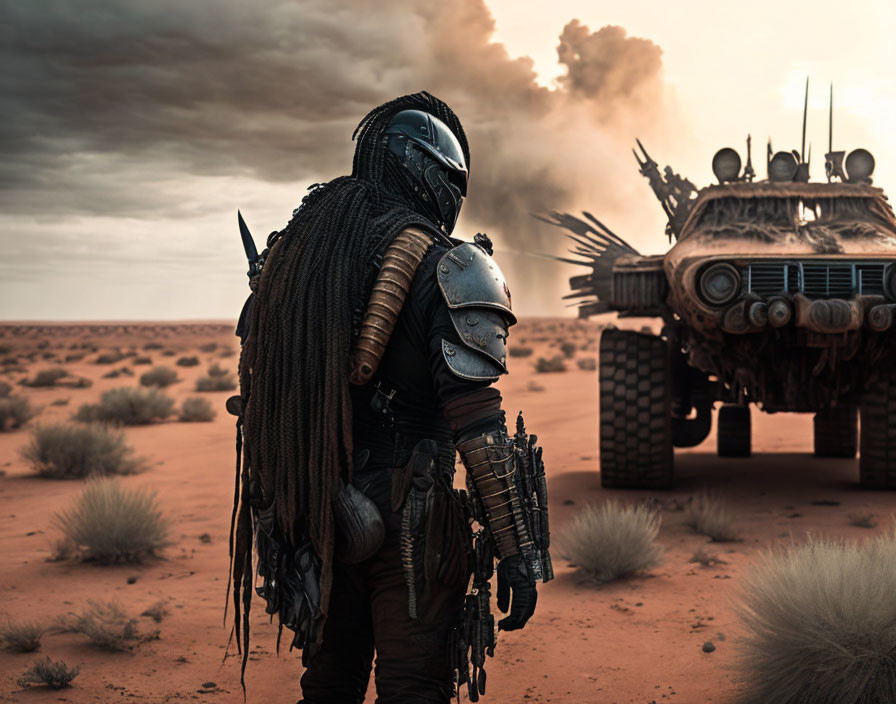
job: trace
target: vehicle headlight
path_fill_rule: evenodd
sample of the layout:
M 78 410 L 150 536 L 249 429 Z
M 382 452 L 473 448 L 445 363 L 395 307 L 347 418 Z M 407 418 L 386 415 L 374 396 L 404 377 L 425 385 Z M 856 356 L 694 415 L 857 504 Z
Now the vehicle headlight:
M 735 267 L 727 263 L 716 263 L 706 268 L 699 277 L 699 286 L 701 295 L 708 304 L 720 306 L 728 303 L 738 296 L 741 285 L 741 276 Z
M 896 300 L 896 263 L 892 263 L 887 266 L 884 275 L 884 290 L 887 297 L 891 300 Z

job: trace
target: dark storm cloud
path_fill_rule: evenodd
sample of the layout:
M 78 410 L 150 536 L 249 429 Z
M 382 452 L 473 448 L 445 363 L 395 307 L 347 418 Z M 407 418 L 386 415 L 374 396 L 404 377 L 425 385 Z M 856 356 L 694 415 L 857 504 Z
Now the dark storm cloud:
M 529 213 L 612 202 L 618 195 L 598 166 L 622 124 L 626 143 L 635 124 L 649 130 L 647 104 L 664 101 L 660 49 L 648 40 L 631 38 L 618 26 L 594 31 L 574 20 L 563 29 L 557 53 L 568 74 L 550 89 L 538 84 L 529 58 L 512 59 L 501 44 L 493 43 L 494 22 L 482 0 L 365 2 L 348 0 L 256 1 L 184 0 L 96 0 L 27 2 L 0 0 L 0 114 L 0 208 L 5 215 L 62 219 L 80 216 L 187 219 L 200 217 L 221 206 L 193 182 L 223 176 L 272 182 L 299 183 L 336 176 L 350 169 L 352 128 L 371 107 L 403 93 L 427 89 L 452 105 L 467 128 L 472 150 L 471 191 L 462 222 L 537 249 L 557 244 L 542 242 Z M 525 269 L 533 265 L 521 261 L 510 266 Z

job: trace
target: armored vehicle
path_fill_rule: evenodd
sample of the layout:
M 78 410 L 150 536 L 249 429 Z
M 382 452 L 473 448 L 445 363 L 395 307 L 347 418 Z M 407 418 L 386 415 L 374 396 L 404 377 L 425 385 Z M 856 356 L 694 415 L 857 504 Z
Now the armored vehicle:
M 589 267 L 591 272 L 571 278 L 571 298 L 578 299 L 580 317 L 616 311 L 620 317 L 656 317 L 662 320 L 661 335 L 617 329 L 604 330 L 599 344 L 601 481 L 604 487 L 666 487 L 673 481 L 673 448 L 698 445 L 710 434 L 714 403 L 721 402 L 717 420 L 718 455 L 741 458 L 751 453 L 751 405 L 765 412 L 814 413 L 814 453 L 821 457 L 854 457 L 859 450 L 860 483 L 867 488 L 896 488 L 896 219 L 883 191 L 870 184 L 875 161 L 866 150 L 826 154 L 826 181 L 812 182 L 803 152 L 767 152 L 768 179 L 755 181 L 748 137 L 746 167 L 736 151 L 727 147 L 716 154 L 712 168 L 720 183 L 699 190 L 667 166 L 662 174 L 639 142 L 635 157 L 668 216 L 667 234 L 672 247 L 663 255 L 643 256 L 587 212 L 580 217 L 555 212 L 548 221 L 569 231 L 575 257 L 562 260 Z

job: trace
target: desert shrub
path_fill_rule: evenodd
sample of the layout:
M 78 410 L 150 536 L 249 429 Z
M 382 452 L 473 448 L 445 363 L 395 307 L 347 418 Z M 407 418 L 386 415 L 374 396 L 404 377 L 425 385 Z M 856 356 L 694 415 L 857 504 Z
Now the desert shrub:
M 144 489 L 127 490 L 114 479 L 99 477 L 90 480 L 73 508 L 55 515 L 55 520 L 62 533 L 80 547 L 82 559 L 96 560 L 104 564 L 123 562 L 138 562 L 148 556 L 153 556 L 167 544 L 168 526 L 158 507 L 155 493 Z
M 840 704 L 867 704 L 896 701 L 896 667 L 892 664 L 896 647 L 896 600 L 892 599 L 896 586 L 896 529 L 861 543 L 811 538 L 805 543 L 766 553 L 745 580 L 737 611 L 746 626 L 740 665 L 747 689 L 746 701 L 767 704 L 830 702 Z
M 518 357 L 522 358 L 531 356 L 533 353 L 533 348 L 525 346 L 513 346 L 508 348 L 508 355 L 511 357 Z
M 28 379 L 21 381 L 24 386 L 39 388 L 40 387 L 52 387 L 61 379 L 68 375 L 67 371 L 61 368 L 40 370 L 32 379 Z
M 47 628 L 42 624 L 35 621 L 15 621 L 8 620 L 5 626 L 0 627 L 0 640 L 6 649 L 16 652 L 32 652 L 39 649 L 41 639 Z
M 161 366 L 157 366 L 140 376 L 140 385 L 148 387 L 155 387 L 164 388 L 173 384 L 179 381 L 176 371 L 168 367 Z
M 160 600 L 150 606 L 140 614 L 142 616 L 146 616 L 153 619 L 156 623 L 160 623 L 168 614 L 167 604 L 167 600 Z
M 151 365 L 152 361 L 151 357 L 147 356 L 135 356 L 132 361 L 134 365 Z
M 83 404 L 75 415 L 76 420 L 87 422 L 102 422 L 125 425 L 141 425 L 168 418 L 173 413 L 174 401 L 155 389 L 144 389 L 124 387 L 108 390 L 101 395 L 100 404 Z
M 126 357 L 120 350 L 114 350 L 112 351 L 103 353 L 98 356 L 94 361 L 95 364 L 116 364 Z
M 663 552 L 656 541 L 661 521 L 659 513 L 642 506 L 624 506 L 611 499 L 600 506 L 588 505 L 575 515 L 559 539 L 560 553 L 596 583 L 604 583 L 650 569 L 660 564 Z
M 210 366 L 207 371 L 207 375 L 211 377 L 221 377 L 230 374 L 229 370 L 220 366 L 216 361 L 215 363 Z
M 126 443 L 124 434 L 101 425 L 50 424 L 35 428 L 30 441 L 21 452 L 22 456 L 40 476 L 57 479 L 82 478 L 92 474 L 104 475 L 113 474 L 132 474 L 143 469 L 143 462 L 133 456 L 133 451 Z
M 710 552 L 705 546 L 700 546 L 697 551 L 693 554 L 689 561 L 691 563 L 698 563 L 705 567 L 709 567 L 723 564 L 727 564 L 726 561 L 720 558 L 714 553 Z
M 15 356 L 8 356 L 0 360 L 0 365 L 8 367 L 13 367 L 19 365 L 19 359 Z
M 32 408 L 27 398 L 15 396 L 0 397 L 0 432 L 18 429 L 37 414 L 36 410 Z
M 577 360 L 576 363 L 579 369 L 585 371 L 594 371 L 596 368 L 596 360 L 592 357 L 584 357 Z
M 566 367 L 562 356 L 556 356 L 549 359 L 541 357 L 537 360 L 535 368 L 536 373 L 566 372 Z
M 32 685 L 45 686 L 55 689 L 62 689 L 69 686 L 71 682 L 79 673 L 79 667 L 70 668 L 62 661 L 53 661 L 48 657 L 44 660 L 36 660 L 17 680 L 17 684 L 22 687 L 27 687 Z
M 175 350 L 171 349 L 165 349 L 160 353 L 164 356 L 175 356 L 179 353 Z
M 62 632 L 77 633 L 86 636 L 92 645 L 103 650 L 116 651 L 130 650 L 137 643 L 154 637 L 140 633 L 136 619 L 128 617 L 117 603 L 88 600 L 88 606 L 79 614 L 69 614 L 57 621 L 57 630 Z
M 858 512 L 852 512 L 847 515 L 847 518 L 850 524 L 856 527 L 869 528 L 874 528 L 878 524 L 874 513 L 866 511 L 860 511 Z
M 64 406 L 68 405 L 70 399 L 66 398 L 60 398 L 51 402 L 50 406 Z
M 707 491 L 703 491 L 699 494 L 689 498 L 684 510 L 685 524 L 696 532 L 711 538 L 714 542 L 724 542 L 735 541 L 739 539 L 739 533 L 734 518 L 721 498 Z
M 571 360 L 574 356 L 576 351 L 576 344 L 571 341 L 565 341 L 560 345 L 560 349 L 564 357 Z
M 199 351 L 205 353 L 209 353 L 213 352 L 218 348 L 218 344 L 215 342 L 210 342 L 199 346 Z
M 102 375 L 102 378 L 106 379 L 111 378 L 113 379 L 121 376 L 120 370 L 112 370 Z
M 160 350 L 164 348 L 163 344 L 155 342 L 149 342 L 143 345 L 143 350 Z
M 86 356 L 82 353 L 71 353 L 73 354 L 68 354 L 64 357 L 64 361 L 67 363 L 80 361 Z
M 0 398 L 4 398 L 9 396 L 11 392 L 13 387 L 9 384 L 5 382 L 0 381 Z
M 228 358 L 236 355 L 236 349 L 229 346 L 227 346 L 222 348 L 219 352 L 219 356 L 223 358 Z
M 55 385 L 58 386 L 62 386 L 70 388 L 90 388 L 93 384 L 92 380 L 82 377 L 67 376 L 57 381 Z
M 129 367 L 125 366 L 121 367 L 119 371 L 122 375 L 129 376 L 134 376 L 134 372 Z
M 236 381 L 232 376 L 226 375 L 209 375 L 211 376 L 201 377 L 196 381 L 196 390 L 200 392 L 223 391 L 232 390 L 236 388 Z
M 189 367 L 198 366 L 200 362 L 199 358 L 195 356 L 185 356 L 178 359 L 176 363 L 178 366 L 185 367 Z
M 7 355 L 11 353 L 12 351 L 12 347 L 8 345 L 0 345 L 0 355 Z
M 204 422 L 211 421 L 215 418 L 216 413 L 211 404 L 207 399 L 203 398 L 193 397 L 184 400 L 180 410 L 179 419 L 182 422 Z

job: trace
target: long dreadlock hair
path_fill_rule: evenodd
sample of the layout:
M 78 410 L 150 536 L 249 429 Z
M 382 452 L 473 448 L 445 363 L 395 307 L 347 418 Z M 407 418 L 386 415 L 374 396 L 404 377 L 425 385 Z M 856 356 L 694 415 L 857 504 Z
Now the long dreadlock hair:
M 350 350 L 359 309 L 363 310 L 376 273 L 374 259 L 404 227 L 415 226 L 434 231 L 434 225 L 415 209 L 384 143 L 384 132 L 391 117 L 401 110 L 418 109 L 441 119 L 457 136 L 469 165 L 469 146 L 459 119 L 446 104 L 426 92 L 403 96 L 377 107 L 364 117 L 353 134 L 356 144 L 352 174 L 312 188 L 268 253 L 257 291 L 240 360 L 241 431 L 237 436 L 237 468 L 230 542 L 234 633 L 242 629 L 242 670 L 244 674 L 249 650 L 249 615 L 253 585 L 252 552 L 253 529 L 248 486 L 260 487 L 264 504 L 273 501 L 280 530 L 294 546 L 309 539 L 321 563 L 320 578 L 321 608 L 325 619 L 332 580 L 334 530 L 331 502 L 341 480 L 350 481 L 352 466 L 352 411 L 348 379 Z M 319 642 L 322 622 L 315 639 Z

